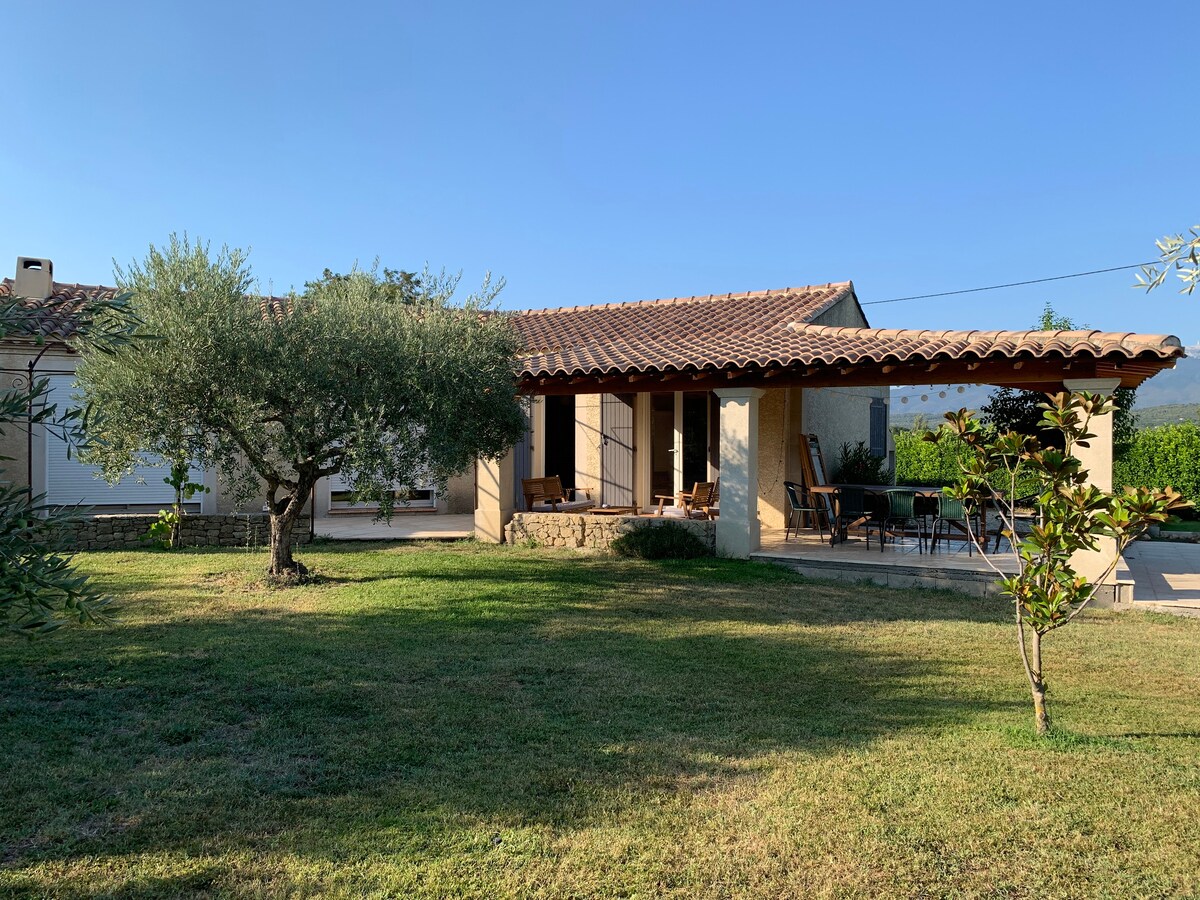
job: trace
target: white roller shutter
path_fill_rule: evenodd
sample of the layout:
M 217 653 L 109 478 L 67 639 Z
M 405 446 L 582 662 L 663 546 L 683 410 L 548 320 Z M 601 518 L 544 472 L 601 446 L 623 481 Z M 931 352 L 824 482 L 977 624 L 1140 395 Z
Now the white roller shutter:
M 68 457 L 66 443 L 57 435 L 46 433 L 46 502 L 55 505 L 121 506 L 147 506 L 160 507 L 173 502 L 174 492 L 163 480 L 169 473 L 165 466 L 139 466 L 134 473 L 112 486 L 98 476 L 98 468 L 80 463 L 77 458 Z M 61 411 L 77 405 L 72 398 L 74 376 L 51 376 L 47 402 L 56 404 Z M 201 471 L 192 469 L 190 481 L 201 482 Z
M 348 496 L 352 491 L 352 487 L 348 479 L 339 472 L 329 476 L 329 480 L 331 496 L 331 504 L 338 508 L 374 508 L 374 504 L 353 504 Z M 405 502 L 396 501 L 396 508 L 436 508 L 436 496 L 432 485 L 418 485 L 414 490 L 416 496 Z M 403 486 L 397 483 L 393 489 L 400 490 Z

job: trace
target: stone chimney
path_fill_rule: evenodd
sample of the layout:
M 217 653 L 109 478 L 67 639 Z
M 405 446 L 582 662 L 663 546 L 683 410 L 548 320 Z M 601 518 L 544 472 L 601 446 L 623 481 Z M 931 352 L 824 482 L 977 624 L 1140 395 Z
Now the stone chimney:
M 25 257 L 18 257 L 16 273 L 12 291 L 15 296 L 37 299 L 45 299 L 53 293 L 53 265 L 51 260 Z

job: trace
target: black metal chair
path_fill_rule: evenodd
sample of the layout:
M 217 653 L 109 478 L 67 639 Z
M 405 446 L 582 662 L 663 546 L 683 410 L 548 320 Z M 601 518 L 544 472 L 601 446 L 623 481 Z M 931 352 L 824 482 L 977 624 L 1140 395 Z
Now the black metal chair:
M 821 540 L 824 541 L 824 529 L 821 523 L 822 516 L 827 516 L 827 511 L 817 506 L 811 499 L 811 494 L 808 501 L 803 500 L 805 493 L 799 484 L 789 481 L 785 481 L 784 486 L 788 496 L 789 506 L 787 529 L 785 531 L 785 542 L 789 540 L 791 531 L 795 529 L 798 533 L 800 524 L 796 517 L 807 513 L 816 524 Z
M 907 528 L 910 523 L 916 526 L 917 532 L 919 553 L 923 553 L 924 537 L 923 519 L 916 513 L 915 506 L 916 495 L 914 491 L 906 490 L 890 490 L 886 492 L 887 504 L 887 510 L 882 519 L 880 540 L 882 552 L 885 546 L 886 536 L 890 527 L 899 525 L 902 531 Z
M 839 542 L 846 541 L 849 527 L 863 526 L 865 530 L 865 538 L 869 549 L 871 526 L 881 524 L 875 512 L 868 504 L 864 489 L 847 487 L 837 489 L 837 511 L 836 522 L 832 530 L 838 537 Z M 833 534 L 831 534 L 831 545 L 833 542 Z

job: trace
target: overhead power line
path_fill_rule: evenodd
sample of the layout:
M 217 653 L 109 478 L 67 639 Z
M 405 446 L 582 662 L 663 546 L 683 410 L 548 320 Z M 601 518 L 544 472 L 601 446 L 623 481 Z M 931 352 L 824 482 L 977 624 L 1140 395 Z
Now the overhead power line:
M 1150 265 L 1155 265 L 1158 261 L 1113 267 L 1083 272 L 1024 281 L 959 290 L 863 302 L 863 306 L 936 298 L 1038 284 L 1105 273 L 1140 268 Z

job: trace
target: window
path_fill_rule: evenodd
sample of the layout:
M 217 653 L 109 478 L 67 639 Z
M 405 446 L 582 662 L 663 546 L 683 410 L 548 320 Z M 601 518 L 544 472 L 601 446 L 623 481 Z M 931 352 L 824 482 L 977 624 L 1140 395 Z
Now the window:
M 887 454 L 888 406 L 884 398 L 872 398 L 870 406 L 870 453 L 877 458 L 885 458 Z

